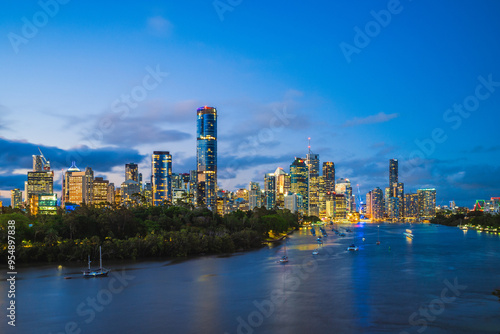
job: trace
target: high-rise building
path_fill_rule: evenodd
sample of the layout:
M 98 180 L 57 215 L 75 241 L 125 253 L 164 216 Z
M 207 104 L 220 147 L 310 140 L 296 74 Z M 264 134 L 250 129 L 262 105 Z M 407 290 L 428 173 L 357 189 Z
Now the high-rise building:
M 323 165 L 323 176 L 325 183 L 325 191 L 335 192 L 335 166 L 333 162 L 324 162 Z
M 258 182 L 250 182 L 249 185 L 249 210 L 253 210 L 255 207 L 260 208 L 262 205 L 261 199 L 262 195 L 260 186 Z
M 384 197 L 383 193 L 381 189 L 378 187 L 371 191 L 371 209 L 372 219 L 374 219 L 378 220 L 383 219 L 384 215 Z
M 338 219 L 345 219 L 347 215 L 346 209 L 346 205 L 347 201 L 344 194 L 338 194 L 338 192 L 335 196 L 335 218 Z
M 56 215 L 57 213 L 57 194 L 56 194 L 50 193 L 52 194 L 38 194 L 37 209 L 37 210 L 36 214 L 45 215 Z
M 303 212 L 304 208 L 303 200 L 303 196 L 301 195 L 302 194 L 289 192 L 289 193 L 284 195 L 284 207 L 292 212 L 292 213 Z
M 140 182 L 139 179 L 138 165 L 134 163 L 129 163 L 125 165 L 125 181 L 130 180 L 137 181 L 135 182 Z
M 114 204 L 115 202 L 115 188 L 114 183 L 110 183 L 108 184 L 107 197 L 107 202 L 111 204 Z
M 436 213 L 436 189 L 432 188 L 432 189 L 417 189 L 418 199 L 418 204 L 419 216 L 423 218 L 427 218 L 429 219 L 435 217 Z
M 53 171 L 47 170 L 41 171 L 31 171 L 27 173 L 26 192 L 26 199 L 30 207 L 30 211 L 32 215 L 36 215 L 38 212 L 38 199 L 39 195 L 53 194 L 53 179 L 54 175 Z
M 418 194 L 410 193 L 409 194 L 405 194 L 405 207 L 404 205 L 405 211 L 405 218 L 408 219 L 417 218 L 419 213 L 418 208 Z
M 101 206 L 107 203 L 108 201 L 108 195 L 109 181 L 105 180 L 101 177 L 95 177 L 93 183 L 93 199 L 92 201 L 94 205 Z
M 350 212 L 352 211 L 353 203 L 352 188 L 351 183 L 349 179 L 340 178 L 336 180 L 335 187 L 335 193 L 344 195 L 344 199 L 346 202 L 344 206 L 346 212 Z
M 63 184 L 63 191 L 62 202 L 64 206 L 69 203 L 78 205 L 85 204 L 89 205 L 92 204 L 93 198 L 93 187 L 94 175 L 92 170 L 89 166 L 83 172 L 76 166 L 74 161 L 71 167 L 66 171 Z
M 153 206 L 158 206 L 163 204 L 166 202 L 172 202 L 172 188 L 171 184 L 172 166 L 172 157 L 168 151 L 154 151 L 152 157 L 152 179 L 151 183 L 152 185 L 152 194 Z
M 319 190 L 320 183 L 319 176 L 319 154 L 313 154 L 310 150 L 306 157 L 306 164 L 309 169 L 309 173 L 308 177 L 309 181 L 308 205 L 308 215 L 319 216 L 320 209 L 319 196 L 320 188 Z
M 22 194 L 21 190 L 16 188 L 16 189 L 11 190 L 11 207 L 14 208 L 20 208 L 22 204 L 23 200 L 22 199 Z
M 121 200 L 123 205 L 128 206 L 134 206 L 141 203 L 141 189 L 139 182 L 135 181 L 132 179 L 128 179 L 121 184 Z
M 264 182 L 265 198 L 265 205 L 268 210 L 271 210 L 275 208 L 276 202 L 276 179 L 274 173 L 267 173 L 269 174 L 265 174 Z
M 306 164 L 309 168 L 311 178 L 312 177 L 318 177 L 319 175 L 319 166 L 320 162 L 319 158 L 319 154 L 315 154 L 310 152 L 306 155 Z
M 398 182 L 398 160 L 396 159 L 390 159 L 389 164 L 389 184 L 390 188 L 393 184 L 397 184 Z
M 302 196 L 302 205 L 303 203 L 302 211 L 299 207 L 299 212 L 306 214 L 308 213 L 308 179 L 309 170 L 304 160 L 296 157 L 294 161 L 290 166 L 290 174 L 291 186 L 290 188 L 292 193 L 299 194 Z
M 208 208 L 212 210 L 216 210 L 217 190 L 217 110 L 212 107 L 205 106 L 197 109 L 197 188 L 196 205 Z

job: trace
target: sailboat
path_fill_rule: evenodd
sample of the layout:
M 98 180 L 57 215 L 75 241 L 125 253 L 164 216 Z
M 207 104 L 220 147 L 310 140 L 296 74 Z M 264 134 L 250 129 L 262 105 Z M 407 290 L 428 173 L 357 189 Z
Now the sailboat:
M 91 263 L 90 256 L 89 254 L 88 261 L 88 270 L 83 271 L 83 276 L 87 278 L 90 277 L 100 277 L 107 276 L 110 270 L 102 267 L 102 257 L 101 246 L 99 247 L 100 255 L 100 267 L 97 269 L 91 269 Z
M 287 263 L 288 261 L 287 251 L 286 246 L 286 241 L 285 239 L 284 250 L 284 255 L 280 258 L 279 262 L 282 263 Z
M 379 224 L 378 227 L 378 236 L 376 244 L 379 245 L 380 245 L 379 234 Z

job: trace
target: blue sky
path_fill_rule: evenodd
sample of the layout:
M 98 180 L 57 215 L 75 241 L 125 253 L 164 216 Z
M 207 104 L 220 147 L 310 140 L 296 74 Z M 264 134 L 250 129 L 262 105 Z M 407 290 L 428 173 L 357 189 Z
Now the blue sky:
M 280 166 L 288 170 L 295 156 L 305 157 L 309 136 L 313 152 L 320 154 L 321 161 L 335 161 L 338 177 L 350 178 L 353 184 L 359 184 L 362 195 L 375 187 L 386 187 L 388 182 L 388 159 L 400 159 L 400 178 L 408 192 L 424 187 L 437 187 L 437 204 L 446 204 L 450 200 L 471 208 L 475 200 L 500 195 L 500 144 L 498 133 L 500 98 L 499 1 L 348 1 L 311 3 L 279 0 L 268 3 L 245 1 L 104 1 L 47 1 L 24 3 L 10 0 L 0 3 L 0 75 L 0 187 L 2 197 L 9 197 L 8 189 L 22 188 L 38 145 L 57 171 L 56 191 L 60 190 L 60 174 L 75 159 L 79 167 L 92 166 L 97 176 L 107 177 L 117 185 L 124 181 L 124 163 L 137 162 L 145 178 L 150 177 L 150 155 L 153 150 L 167 150 L 173 153 L 173 172 L 187 172 L 195 167 L 195 118 L 197 106 L 209 105 L 218 108 L 219 185 L 228 190 L 246 186 L 249 181 L 263 181 L 263 176 Z M 460 113 L 452 106 L 466 104 Z M 346 45 L 356 51 L 346 55 Z

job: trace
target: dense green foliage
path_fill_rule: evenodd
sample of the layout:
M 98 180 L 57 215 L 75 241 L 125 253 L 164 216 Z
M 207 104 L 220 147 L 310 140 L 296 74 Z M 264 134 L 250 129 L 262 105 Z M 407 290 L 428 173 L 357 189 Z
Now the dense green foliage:
M 298 217 L 287 210 L 267 210 L 262 208 L 247 212 L 237 211 L 222 217 L 206 209 L 192 209 L 176 206 L 99 208 L 90 206 L 82 206 L 74 211 L 53 216 L 31 216 L 19 211 L 8 211 L 0 215 L 0 257 L 7 258 L 7 247 L 8 221 L 15 220 L 16 258 L 18 262 L 51 261 L 86 261 L 88 255 L 95 259 L 98 255 L 99 245 L 103 248 L 103 259 L 134 259 L 139 257 L 172 256 L 182 256 L 202 254 L 228 253 L 260 247 L 271 231 L 275 234 L 285 232 L 292 228 L 298 227 Z
M 431 223 L 452 226 L 464 225 L 468 224 L 476 226 L 500 228 L 500 214 L 493 215 L 489 213 L 484 213 L 480 211 L 470 211 L 467 215 L 459 214 L 455 214 L 447 216 L 441 214 L 437 214 L 437 216 L 431 220 Z

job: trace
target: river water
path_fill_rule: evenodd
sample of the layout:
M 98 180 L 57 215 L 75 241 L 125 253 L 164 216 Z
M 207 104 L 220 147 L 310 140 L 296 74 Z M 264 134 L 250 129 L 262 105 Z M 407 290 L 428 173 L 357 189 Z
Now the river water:
M 7 325 L 7 284 L 0 285 L 1 304 L 3 319 L 0 323 L 0 333 L 267 333 L 500 333 L 500 300 L 491 292 L 500 287 L 500 236 L 450 227 L 430 225 L 367 224 L 348 226 L 352 230 L 343 237 L 336 236 L 327 226 L 328 235 L 315 257 L 311 252 L 319 246 L 309 230 L 302 229 L 293 233 L 285 243 L 269 246 L 255 251 L 224 256 L 209 256 L 180 260 L 162 260 L 113 263 L 106 263 L 112 270 L 108 278 L 81 278 L 81 267 L 56 264 L 18 267 L 16 287 L 16 328 Z M 286 250 L 290 261 L 285 264 L 276 263 Z M 412 228 L 414 239 L 405 238 L 403 231 Z M 359 246 L 359 251 L 346 251 L 351 242 Z M 379 233 L 381 244 L 376 245 Z

